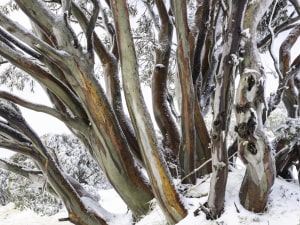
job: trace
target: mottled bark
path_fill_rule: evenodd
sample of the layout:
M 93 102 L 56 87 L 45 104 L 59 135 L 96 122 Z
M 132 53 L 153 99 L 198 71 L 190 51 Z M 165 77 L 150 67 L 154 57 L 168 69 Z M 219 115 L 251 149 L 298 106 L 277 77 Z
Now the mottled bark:
M 216 90 L 214 94 L 213 111 L 213 121 L 211 134 L 212 142 L 212 174 L 210 190 L 208 201 L 208 206 L 210 210 L 210 213 L 213 218 L 219 217 L 223 211 L 226 185 L 227 181 L 228 171 L 227 140 L 227 136 L 233 101 L 234 96 L 234 79 L 235 79 L 238 62 L 236 58 L 238 54 L 241 37 L 240 33 L 245 9 L 246 9 L 247 1 L 233 1 L 230 5 L 230 13 L 228 28 L 228 32 L 226 37 L 227 41 L 225 44 L 220 64 L 221 65 L 216 77 Z
M 175 20 L 176 26 L 178 47 L 177 50 L 177 56 L 178 72 L 180 81 L 182 98 L 181 99 L 181 131 L 182 137 L 180 149 L 180 161 L 182 169 L 182 176 L 185 177 L 185 175 L 190 174 L 195 168 L 195 143 L 196 145 L 194 122 L 194 92 L 191 73 L 190 59 L 189 29 L 187 21 L 187 15 L 186 2 L 182 1 L 175 1 L 173 8 L 175 16 Z M 195 174 L 192 174 L 183 181 L 186 182 L 195 183 Z
M 55 192 L 62 198 L 69 212 L 69 220 L 76 224 L 109 224 L 113 216 L 105 211 L 96 203 L 97 208 L 89 211 L 84 198 L 94 201 L 77 182 L 69 178 L 56 164 L 56 160 L 20 115 L 15 104 L 53 116 L 63 122 L 84 144 L 107 176 L 111 183 L 137 219 L 146 214 L 150 208 L 150 202 L 154 197 L 170 224 L 175 224 L 185 217 L 187 212 L 173 183 L 167 161 L 177 164 L 178 154 L 181 160 L 179 173 L 185 182 L 194 184 L 196 177 L 212 172 L 210 192 L 208 199 L 208 215 L 215 219 L 223 212 L 228 169 L 227 140 L 234 95 L 236 74 L 240 74 L 240 82 L 236 97 L 237 132 L 239 136 L 234 145 L 246 167 L 246 174 L 240 190 L 240 199 L 245 208 L 257 212 L 264 210 L 274 178 L 274 167 L 271 151 L 263 126 L 269 114 L 281 100 L 282 94 L 285 90 L 284 100 L 290 116 L 299 116 L 293 105 L 300 103 L 299 86 L 300 55 L 291 63 L 290 52 L 299 35 L 299 26 L 295 23 L 300 17 L 289 18 L 287 22 L 275 27 L 272 33 L 276 34 L 289 27 L 292 31 L 281 46 L 280 53 L 281 69 L 279 74 L 283 74 L 277 94 L 270 98 L 268 110 L 264 96 L 264 72 L 257 47 L 257 24 L 269 7 L 271 0 L 261 1 L 236 0 L 232 1 L 198 0 L 193 20 L 188 14 L 187 1 L 170 1 L 170 10 L 164 0 L 147 1 L 137 7 L 146 6 L 144 15 L 155 20 L 153 24 L 146 24 L 157 31 L 148 33 L 154 36 L 156 47 L 152 52 L 156 57 L 152 80 L 152 100 L 155 119 L 163 138 L 162 143 L 159 143 L 141 91 L 139 76 L 140 62 L 135 53 L 134 31 L 131 27 L 128 5 L 126 0 L 108 0 L 104 1 L 92 0 L 89 8 L 84 9 L 71 0 L 63 1 L 55 0 L 55 4 L 62 4 L 61 10 L 53 12 L 43 0 L 30 1 L 15 0 L 33 24 L 33 33 L 0 12 L 0 55 L 12 64 L 27 73 L 43 86 L 53 106 L 44 106 L 0 90 L 0 120 L 0 146 L 19 152 L 33 158 Z M 168 101 L 168 74 L 175 73 L 180 82 L 175 84 L 175 95 L 179 96 L 180 121 L 175 122 Z M 289 155 L 282 149 L 277 155 L 278 159 L 288 156 L 290 161 L 299 157 L 299 150 L 295 148 Z M 211 106 L 213 115 L 212 131 L 209 135 L 204 119 Z M 98 65 L 102 67 L 105 83 L 105 90 L 100 84 L 94 69 Z M 277 163 L 282 172 L 286 172 L 289 164 Z M 290 0 L 296 10 L 299 14 L 299 0 Z M 271 34 L 258 43 L 264 45 L 273 38 Z M 125 104 L 120 96 L 124 93 L 130 119 L 125 112 Z M 86 36 L 81 41 L 77 36 L 80 31 Z M 102 41 L 105 31 L 109 44 Z M 140 167 L 146 170 L 147 176 L 142 175 Z M 174 61 L 172 57 L 176 57 L 176 66 L 170 67 Z M 198 170 L 201 166 L 205 161 L 206 167 Z M 175 29 L 177 40 L 173 39 Z M 178 175 L 172 170 L 172 176 Z
M 263 212 L 266 206 L 269 194 L 275 178 L 275 169 L 271 146 L 265 133 L 264 127 L 266 104 L 264 90 L 265 74 L 261 63 L 256 44 L 256 28 L 259 20 L 272 1 L 264 1 L 249 5 L 246 11 L 243 25 L 243 29 L 249 31 L 248 35 L 244 35 L 243 40 L 246 45 L 242 46 L 245 53 L 241 68 L 240 82 L 237 90 L 236 99 L 236 109 L 237 125 L 236 130 L 238 134 L 238 150 L 239 156 L 246 166 L 246 172 L 241 186 L 239 195 L 241 203 L 246 209 L 256 212 Z
M 50 31 L 57 43 L 52 46 L 48 45 L 46 42 L 29 33 L 23 28 L 12 22 L 2 15 L 1 20 L 6 22 L 5 28 L 9 30 L 18 37 L 41 54 L 48 53 L 43 60 L 48 60 L 47 65 L 54 74 L 51 74 L 38 65 L 28 59 L 23 55 L 1 42 L 2 48 L 1 53 L 17 66 L 26 71 L 36 78 L 62 101 L 71 113 L 64 118 L 61 117 L 62 121 L 67 123 L 68 119 L 72 120 L 73 116 L 78 120 L 77 127 L 70 123 L 68 124 L 75 132 L 88 146 L 91 153 L 102 168 L 108 173 L 115 174 L 108 176 L 111 182 L 116 189 L 132 211 L 136 217 L 143 215 L 149 210 L 149 202 L 153 197 L 149 184 L 146 183 L 147 179 L 142 176 L 132 157 L 128 143 L 118 122 L 116 116 L 108 102 L 106 97 L 93 74 L 94 60 L 93 51 L 84 52 L 81 47 L 72 45 L 74 38 L 73 32 L 71 28 L 68 24 L 68 17 L 55 17 L 50 11 L 37 23 Z M 25 13 L 30 17 L 36 16 L 32 9 L 47 8 L 41 1 L 34 2 L 29 9 L 27 4 L 22 1 L 18 1 Z M 88 39 L 92 39 L 91 35 L 94 21 L 90 20 L 86 28 L 86 32 Z M 60 79 L 62 75 L 65 79 L 63 83 L 54 76 L 58 75 Z M 46 26 L 49 20 L 53 22 L 51 26 Z M 53 71 L 52 62 L 57 68 Z M 98 152 L 110 153 L 102 155 Z M 92 44 L 87 43 L 90 49 Z M 24 39 L 23 34 L 28 34 Z M 52 27 L 55 23 L 57 27 Z M 60 50 L 54 48 L 58 46 Z
M 285 77 L 289 76 L 289 72 L 290 74 L 292 69 L 291 55 L 290 51 L 296 42 L 300 34 L 300 25 L 296 25 L 291 31 L 287 37 L 283 42 L 280 47 L 279 56 L 280 66 L 280 70 L 283 76 Z M 287 111 L 289 117 L 295 118 L 300 115 L 299 114 L 299 108 L 298 110 L 299 101 L 298 103 L 299 90 L 295 83 L 294 77 L 290 77 L 288 80 L 287 85 L 283 93 L 282 99 Z

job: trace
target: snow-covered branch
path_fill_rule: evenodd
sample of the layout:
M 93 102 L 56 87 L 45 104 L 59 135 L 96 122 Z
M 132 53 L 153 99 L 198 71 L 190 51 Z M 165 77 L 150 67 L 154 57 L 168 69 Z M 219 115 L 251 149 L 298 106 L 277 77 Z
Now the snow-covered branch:
M 52 61 L 56 62 L 60 62 L 62 59 L 62 57 L 67 57 L 67 56 L 66 52 L 56 50 L 51 46 L 45 42 L 40 39 L 21 25 L 16 22 L 12 21 L 12 20 L 2 13 L 0 11 L 0 20 L 1 26 L 5 29 L 10 31 L 10 33 L 17 37 L 17 38 L 23 42 L 28 45 L 36 51 L 40 53 L 44 53 L 44 56 Z
M 7 123 L 0 121 L 0 133 L 5 139 L 10 140 L 16 141 L 18 142 L 30 144 L 31 142 L 27 137 L 17 130 L 12 127 Z
M 61 113 L 55 109 L 47 106 L 31 102 L 28 101 L 4 91 L 0 91 L 0 98 L 8 100 L 26 108 L 33 110 L 37 112 L 41 112 L 49 115 L 54 117 L 70 126 L 71 127 L 80 131 L 81 132 L 85 133 L 84 129 L 86 124 L 81 120 L 76 118 L 67 117 L 67 115 Z
M 5 43 L 0 42 L 0 53 L 6 57 L 9 61 L 20 68 L 29 73 L 38 81 L 43 85 L 48 88 L 51 92 L 56 94 L 64 103 L 71 111 L 74 115 L 80 118 L 84 117 L 85 113 L 78 99 L 74 93 L 59 80 L 54 77 L 48 72 L 37 64 L 26 57 L 22 54 L 18 52 L 14 51 L 4 44 Z
M 14 37 L 0 27 L 0 32 L 1 40 L 5 42 L 7 45 L 11 44 L 11 48 L 13 48 L 12 45 L 14 45 L 20 48 L 20 49 L 28 54 L 33 57 L 37 59 L 38 59 L 42 56 L 39 53 L 30 48 Z

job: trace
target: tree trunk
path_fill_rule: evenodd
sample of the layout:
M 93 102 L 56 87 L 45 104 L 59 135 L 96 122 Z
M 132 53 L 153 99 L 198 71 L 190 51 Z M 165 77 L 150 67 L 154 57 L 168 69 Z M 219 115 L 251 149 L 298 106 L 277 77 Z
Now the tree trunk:
M 227 140 L 227 136 L 233 101 L 234 95 L 234 83 L 238 61 L 235 60 L 235 56 L 238 54 L 239 46 L 237 43 L 239 43 L 241 38 L 240 34 L 241 26 L 247 1 L 242 1 L 234 1 L 228 5 L 231 5 L 229 10 L 231 13 L 229 19 L 227 40 L 220 63 L 220 67 L 216 77 L 216 90 L 214 94 L 213 111 L 212 137 L 212 165 L 213 171 L 211 181 L 210 191 L 208 201 L 208 206 L 210 210 L 210 215 L 214 218 L 219 217 L 223 211 L 224 207 L 225 192 L 227 180 L 228 172 Z
M 236 130 L 239 136 L 238 143 L 238 152 L 241 159 L 246 164 L 246 173 L 242 183 L 239 196 L 242 205 L 247 209 L 256 212 L 262 212 L 265 208 L 270 190 L 274 182 L 275 168 L 271 150 L 272 150 L 265 133 L 263 124 L 265 120 L 264 118 L 266 103 L 264 92 L 264 83 L 265 79 L 264 70 L 261 63 L 256 44 L 257 23 L 263 15 L 266 9 L 272 1 L 264 1 L 249 5 L 246 11 L 245 18 L 243 25 L 243 41 L 245 45 L 241 46 L 244 53 L 244 59 L 241 66 L 240 81 L 236 96 L 236 109 L 237 125 Z
M 128 10 L 125 0 L 119 1 L 111 0 L 111 4 L 113 9 L 113 15 L 115 20 L 115 24 L 117 32 L 117 38 L 123 78 L 123 86 L 125 94 L 125 97 L 129 112 L 132 121 L 137 135 L 139 144 L 154 194 L 158 202 L 168 221 L 172 224 L 176 223 L 186 216 L 187 212 L 185 208 L 180 200 L 179 196 L 174 187 L 165 164 L 165 160 L 161 157 L 160 149 L 158 145 L 149 113 L 146 108 L 144 99 L 141 90 L 139 80 L 139 74 L 137 68 L 137 61 L 132 37 L 128 31 L 130 28 Z

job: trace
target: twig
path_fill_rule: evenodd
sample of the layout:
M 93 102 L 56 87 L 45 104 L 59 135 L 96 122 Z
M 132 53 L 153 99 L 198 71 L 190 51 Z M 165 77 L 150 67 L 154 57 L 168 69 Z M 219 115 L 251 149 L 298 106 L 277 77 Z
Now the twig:
M 201 169 L 207 164 L 213 160 L 210 158 L 197 168 L 195 169 L 184 177 L 184 178 L 181 179 L 181 182 L 187 178 L 188 177 L 192 175 Z
M 195 185 L 188 189 L 183 192 L 183 195 L 187 195 L 186 194 L 199 186 L 209 179 L 210 176 L 208 176 L 210 175 L 206 176 L 206 178 L 201 181 L 201 182 L 196 185 Z M 202 194 L 201 197 L 203 197 L 207 195 L 208 194 Z
M 212 219 L 213 218 L 211 213 L 208 208 L 206 208 L 203 204 L 199 203 L 199 208 L 194 211 L 194 216 L 196 216 L 200 214 L 200 210 L 201 211 L 205 214 L 206 214 L 206 218 L 208 219 Z
M 70 221 L 70 217 L 66 217 L 68 218 L 61 218 L 57 220 L 60 222 Z
M 283 78 L 283 76 L 279 68 L 279 64 L 277 59 L 272 49 L 274 41 L 274 31 L 271 24 L 272 22 L 272 20 L 275 10 L 278 0 L 276 0 L 274 4 L 274 6 L 272 10 L 272 12 L 268 26 L 268 29 L 271 35 L 271 44 L 269 46 L 269 51 L 274 63 L 274 66 L 276 71 L 279 76 L 280 80 L 284 79 Z
M 240 211 L 237 206 L 235 202 L 234 201 L 234 205 L 236 209 L 237 213 L 240 213 Z

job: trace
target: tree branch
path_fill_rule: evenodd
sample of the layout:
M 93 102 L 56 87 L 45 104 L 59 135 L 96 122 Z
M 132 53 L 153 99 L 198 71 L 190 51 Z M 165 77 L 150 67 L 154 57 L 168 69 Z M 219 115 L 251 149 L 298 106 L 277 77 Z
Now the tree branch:
M 154 132 L 153 125 L 151 121 L 149 113 L 146 108 L 144 99 L 140 88 L 137 61 L 132 37 L 129 31 L 130 30 L 129 15 L 127 5 L 125 0 L 111 0 L 111 4 L 115 23 L 122 72 L 125 97 L 131 118 L 138 138 L 139 144 L 148 173 L 154 193 L 162 209 L 171 223 L 175 223 L 182 219 L 186 215 L 186 211 L 179 200 L 179 197 L 173 186 L 169 176 L 164 167 L 164 161 L 161 157 Z M 168 190 L 168 195 L 165 195 L 164 190 Z
M 106 93 L 109 100 L 117 116 L 117 118 L 123 131 L 127 138 L 129 144 L 135 155 L 142 165 L 143 164 L 140 151 L 137 143 L 136 136 L 133 129 L 132 124 L 129 118 L 125 114 L 121 96 L 121 92 L 119 76 L 118 63 L 118 59 L 111 53 L 106 48 L 100 39 L 94 31 L 93 36 L 95 50 L 102 63 L 104 66 L 105 71 Z M 80 23 L 83 30 L 87 30 L 88 21 L 81 9 L 73 1 L 72 10 L 73 8 L 73 13 L 76 17 Z
M 0 168 L 4 169 L 22 176 L 33 181 L 42 181 L 40 182 L 36 182 L 37 185 L 41 187 L 42 187 L 45 181 L 45 178 L 44 180 L 42 171 L 34 169 L 29 168 L 25 166 L 20 165 L 16 163 L 10 162 L 4 159 L 1 159 L 0 157 Z
M 74 118 L 74 119 L 70 117 L 65 117 L 68 115 L 64 115 L 52 108 L 44 105 L 33 103 L 22 99 L 18 97 L 7 92 L 1 91 L 0 92 L 0 98 L 8 100 L 26 108 L 33 110 L 37 112 L 41 112 L 49 115 L 54 117 L 70 126 L 75 129 L 81 132 L 86 134 L 87 132 L 87 127 L 85 131 L 86 124 L 82 121 L 82 120 Z
M 96 33 L 97 32 L 93 32 L 94 47 L 96 52 L 100 59 L 103 64 L 105 65 L 113 60 L 115 60 L 115 58 L 106 48 Z M 74 15 L 77 19 L 79 21 L 80 25 L 85 32 L 87 33 L 88 25 L 88 20 L 80 8 L 76 3 L 72 2 L 72 11 Z
M 146 7 L 149 12 L 150 16 L 151 17 L 154 24 L 154 28 L 155 27 L 157 31 L 160 31 L 160 26 L 158 22 L 158 19 L 157 19 L 152 7 L 151 8 L 151 3 L 148 2 L 148 0 L 142 0 L 142 1 Z M 168 14 L 169 13 L 165 14 L 168 15 Z
M 180 149 L 180 158 L 183 175 L 184 175 L 193 171 L 195 167 L 195 141 L 194 116 L 194 92 L 193 83 L 191 75 L 190 58 L 189 28 L 187 21 L 187 14 L 186 1 L 178 1 L 180 0 L 174 2 L 174 11 L 176 27 L 178 44 L 177 51 L 177 56 L 178 72 L 180 80 L 182 97 L 181 120 L 181 127 L 182 139 Z M 195 175 L 189 176 L 187 182 L 195 183 Z
M 280 69 L 281 72 L 283 76 L 287 76 L 289 71 L 292 69 L 291 66 L 291 57 L 290 52 L 292 48 L 296 42 L 300 34 L 300 24 L 299 24 L 293 28 L 287 37 L 282 43 L 280 47 L 279 53 Z M 284 90 L 283 97 L 283 101 L 286 107 L 288 114 L 289 117 L 295 117 L 297 114 L 297 108 L 295 108 L 295 105 L 298 105 L 298 110 L 299 112 L 298 93 L 297 87 L 295 84 L 295 80 L 293 79 L 288 79 L 288 83 L 287 84 L 288 88 Z
M 49 10 L 47 8 L 44 2 L 40 0 L 35 1 L 31 2 L 30 7 L 26 6 L 28 2 L 23 0 L 15 0 L 18 5 L 22 10 L 34 23 L 38 25 L 38 26 L 52 41 L 56 42 L 56 40 L 52 40 L 55 36 L 53 32 L 53 27 L 56 23 L 56 15 L 55 15 Z
M 1 138 L 0 141 L 0 147 L 7 149 L 11 151 L 25 155 L 34 159 L 34 160 L 38 160 L 39 157 L 38 156 L 36 152 L 36 151 L 32 145 L 28 145 L 27 143 L 14 142 L 10 140 L 5 140 Z
M 87 42 L 87 51 L 91 54 L 93 54 L 93 34 L 97 19 L 99 14 L 100 8 L 100 4 L 99 0 L 92 0 L 94 6 L 92 15 L 90 20 L 88 26 L 86 34 Z
M 34 63 L 29 59 L 28 59 L 23 55 L 8 48 L 5 44 L 0 42 L 0 52 L 5 58 L 18 67 L 28 73 L 44 86 L 48 88 L 53 93 L 61 99 L 68 107 L 74 115 L 80 118 L 85 118 L 85 112 L 80 103 L 76 95 L 67 87 L 57 79 L 50 74 L 42 68 Z
M 280 47 L 279 57 L 280 65 L 280 69 L 282 73 L 283 76 L 286 76 L 287 71 L 289 71 L 291 63 L 290 54 L 291 48 L 293 47 L 297 40 L 300 34 L 300 24 L 299 24 L 295 26 L 289 34 L 288 36 L 283 42 Z
M 101 4 L 101 2 L 99 2 L 100 6 L 100 11 L 102 15 L 102 18 L 104 26 L 106 30 L 111 37 L 111 42 L 112 42 L 114 37 L 115 35 L 115 29 L 111 23 L 109 21 L 108 16 L 106 12 L 106 11 Z M 114 43 L 110 43 L 112 44 Z
M 40 39 L 38 38 L 21 25 L 13 21 L 7 17 L 7 16 L 0 12 L 0 20 L 1 26 L 7 30 L 8 30 L 20 40 L 28 45 L 32 48 L 40 53 L 42 53 L 45 57 L 50 59 L 52 61 L 56 62 L 56 63 L 61 61 L 63 56 L 64 57 L 68 57 L 67 56 L 66 52 L 56 50 L 51 46 L 44 42 Z
M 300 16 L 300 4 L 299 0 L 289 0 L 293 5 L 295 9 L 297 12 L 298 16 Z
M 2 36 L 2 38 L 6 39 L 8 43 L 12 43 L 31 56 L 37 59 L 40 59 L 41 55 L 27 46 L 25 45 L 21 42 L 8 33 L 0 27 L 0 36 Z
M 289 19 L 291 20 L 286 21 L 274 28 L 274 36 L 276 36 L 280 33 L 284 31 L 288 30 L 298 25 L 294 23 L 300 20 L 300 16 L 298 16 L 294 18 Z M 272 37 L 271 33 L 264 38 L 263 39 L 258 41 L 257 44 L 258 48 L 263 48 L 268 44 Z
M 159 33 L 158 47 L 156 49 L 156 59 L 155 66 L 152 79 L 152 98 L 153 110 L 155 119 L 163 137 L 163 142 L 164 148 L 168 149 L 166 157 L 169 162 L 176 165 L 178 164 L 178 157 L 180 141 L 180 134 L 176 123 L 173 118 L 167 99 L 168 95 L 167 85 L 167 81 L 169 66 L 169 62 L 171 50 L 173 27 L 171 19 L 170 19 L 165 5 L 162 0 L 157 0 L 156 3 L 161 22 Z
M 40 152 L 41 156 L 43 156 L 47 161 L 46 153 L 47 155 L 46 150 L 40 139 L 34 131 L 32 130 L 23 117 L 19 108 L 14 104 L 6 100 L 0 99 L 0 116 L 7 120 L 11 127 L 12 127 L 23 133 L 38 150 L 42 150 Z
M 0 122 L 0 131 L 1 135 L 8 139 L 9 140 L 13 139 L 15 141 L 23 143 L 31 144 L 31 141 L 24 135 L 15 129 L 13 128 L 8 124 L 1 121 Z
M 196 14 L 195 16 L 197 33 L 197 37 L 193 58 L 194 58 L 193 63 L 193 68 L 192 72 L 193 84 L 196 85 L 197 78 L 198 79 L 200 80 L 198 82 L 202 83 L 202 75 L 203 77 L 202 70 L 201 72 L 203 61 L 202 63 L 202 58 L 204 58 L 205 50 L 205 44 L 207 36 L 207 31 L 209 26 L 209 22 L 211 7 L 211 0 L 205 0 L 198 5 L 198 10 L 201 9 L 201 14 Z
M 270 18 L 271 18 L 268 25 L 268 29 L 271 35 L 271 42 L 269 46 L 269 51 L 271 56 L 273 60 L 275 69 L 279 76 L 279 80 L 282 80 L 284 75 L 286 74 L 282 74 L 282 70 L 279 68 L 279 64 L 277 59 L 275 55 L 274 54 L 273 50 L 274 38 L 275 40 L 274 32 L 272 26 L 272 19 L 276 8 L 277 2 L 277 0 L 276 0 L 274 4 Z M 282 64 L 281 60 L 280 61 Z

